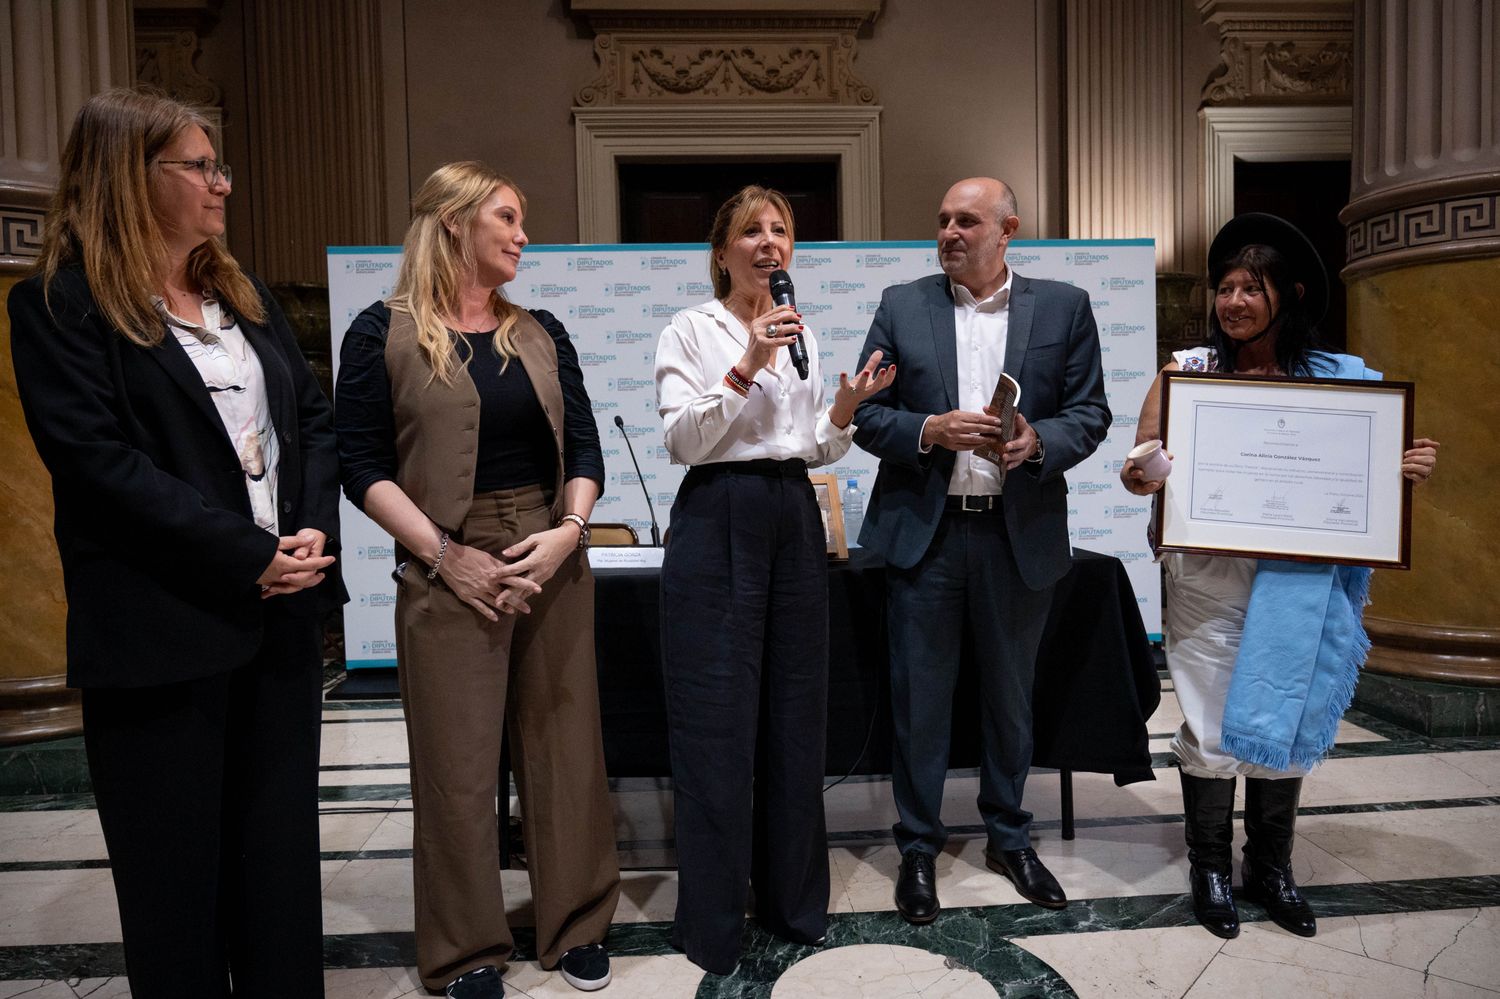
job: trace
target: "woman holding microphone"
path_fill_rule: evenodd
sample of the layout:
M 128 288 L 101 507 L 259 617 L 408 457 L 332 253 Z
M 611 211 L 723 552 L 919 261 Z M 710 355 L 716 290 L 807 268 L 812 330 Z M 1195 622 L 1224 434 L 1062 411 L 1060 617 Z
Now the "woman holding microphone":
M 672 942 L 708 972 L 728 975 L 737 963 L 748 895 L 753 884 L 756 913 L 763 927 L 794 942 L 819 943 L 825 932 L 829 877 L 821 783 L 824 775 L 828 649 L 826 544 L 823 524 L 806 469 L 838 460 L 850 447 L 856 405 L 893 382 L 895 366 L 879 371 L 879 351 L 853 381 L 841 373 L 832 406 L 827 406 L 816 341 L 792 305 L 772 302 L 771 275 L 790 266 L 794 245 L 794 216 L 783 194 L 749 185 L 720 206 L 709 235 L 714 299 L 678 313 L 660 336 L 655 377 L 667 448 L 674 462 L 691 466 L 677 495 L 663 570 L 663 663 L 673 775 L 679 896 Z M 807 347 L 809 374 L 800 378 L 787 351 L 800 334 Z

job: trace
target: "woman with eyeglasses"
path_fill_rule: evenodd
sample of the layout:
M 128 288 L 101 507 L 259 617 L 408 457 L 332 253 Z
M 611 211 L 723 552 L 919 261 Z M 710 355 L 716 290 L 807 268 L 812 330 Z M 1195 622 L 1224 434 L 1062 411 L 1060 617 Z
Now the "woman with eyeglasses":
M 68 609 L 68 685 L 82 690 L 84 736 L 92 786 L 115 885 L 131 992 L 136 999 L 323 995 L 317 792 L 323 616 L 346 598 L 336 573 L 337 463 L 330 409 L 267 288 L 241 269 L 222 243 L 230 170 L 218 162 L 201 113 L 159 95 L 115 89 L 86 101 L 73 123 L 35 272 L 12 290 L 8 301 L 17 386 L 29 429 L 51 477 Z

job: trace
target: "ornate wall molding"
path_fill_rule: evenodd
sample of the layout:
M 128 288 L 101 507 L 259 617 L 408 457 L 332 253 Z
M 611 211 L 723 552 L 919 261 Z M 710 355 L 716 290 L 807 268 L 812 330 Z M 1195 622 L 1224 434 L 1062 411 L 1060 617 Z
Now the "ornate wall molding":
M 586 30 L 594 30 L 598 76 L 578 91 L 574 110 L 578 181 L 579 239 L 583 242 L 616 242 L 620 238 L 618 165 L 621 159 L 699 161 L 731 157 L 755 158 L 834 159 L 839 163 L 840 230 L 843 240 L 878 239 L 881 235 L 879 108 L 875 90 L 853 74 L 857 32 L 878 16 L 883 0 L 570 0 L 570 10 Z
M 138 25 L 135 33 L 136 75 L 138 81 L 156 86 L 176 99 L 216 110 L 222 109 L 223 89 L 213 80 L 201 73 L 195 64 L 201 47 L 198 34 L 189 27 L 149 26 Z
M 1209 106 L 1275 102 L 1302 103 L 1348 103 L 1353 79 L 1353 0 L 1310 0 L 1301 4 L 1282 0 L 1199 0 L 1198 9 L 1205 22 L 1215 23 L 1220 32 L 1220 64 L 1203 86 L 1202 103 Z
M 600 66 L 599 75 L 576 94 L 580 106 L 606 106 L 638 103 L 787 102 L 874 104 L 876 92 L 852 73 L 855 43 L 853 34 L 797 32 L 793 38 L 761 32 L 737 33 L 727 40 L 724 34 L 630 33 L 605 33 L 595 39 L 595 54 Z
M 821 103 L 874 105 L 876 92 L 853 73 L 857 31 L 877 18 L 883 0 L 761 0 L 757 3 L 711 2 L 707 0 L 571 0 L 570 9 L 586 30 L 594 32 L 599 75 L 576 93 L 577 104 L 584 107 L 674 103 Z
M 1285 161 L 1344 158 L 1350 156 L 1352 143 L 1352 112 L 1348 106 L 1311 105 L 1307 106 L 1271 105 L 1248 107 L 1206 107 L 1199 110 L 1204 156 L 1204 189 L 1203 246 L 1208 246 L 1213 234 L 1234 215 L 1234 160 Z
M 843 240 L 879 239 L 881 234 L 879 107 L 779 105 L 738 107 L 575 107 L 580 243 L 610 243 L 619 241 L 619 198 L 618 163 L 623 159 L 705 159 L 727 156 L 760 157 L 769 151 L 794 157 L 836 159 L 839 164 L 840 221 Z

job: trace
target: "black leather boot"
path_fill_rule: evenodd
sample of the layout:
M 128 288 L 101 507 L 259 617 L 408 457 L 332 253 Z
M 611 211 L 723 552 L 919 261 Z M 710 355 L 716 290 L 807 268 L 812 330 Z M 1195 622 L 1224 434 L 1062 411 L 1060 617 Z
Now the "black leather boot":
M 1232 870 L 1233 813 L 1235 780 L 1196 777 L 1180 770 L 1184 803 L 1185 833 L 1190 864 L 1190 877 L 1195 918 L 1212 933 L 1226 940 L 1238 937 L 1240 926 L 1231 886 Z
M 1245 897 L 1262 905 L 1275 924 L 1304 938 L 1316 935 L 1316 917 L 1293 879 L 1291 860 L 1296 813 L 1303 779 L 1262 779 L 1248 778 L 1246 782 L 1246 809 L 1244 821 L 1247 839 L 1243 852 L 1242 871 Z

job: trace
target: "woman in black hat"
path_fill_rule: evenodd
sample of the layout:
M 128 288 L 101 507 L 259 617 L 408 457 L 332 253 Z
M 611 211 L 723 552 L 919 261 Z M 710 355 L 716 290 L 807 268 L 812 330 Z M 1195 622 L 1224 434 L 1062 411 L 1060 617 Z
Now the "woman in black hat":
M 1235 778 L 1246 777 L 1243 894 L 1263 905 L 1276 924 L 1303 937 L 1316 934 L 1316 919 L 1293 879 L 1290 860 L 1301 780 L 1331 744 L 1335 719 L 1347 709 L 1353 681 L 1369 647 L 1359 622 L 1371 570 L 1346 566 L 1304 566 L 1236 557 L 1173 553 L 1164 556 L 1169 669 L 1184 720 L 1171 744 L 1180 766 L 1194 911 L 1199 922 L 1221 938 L 1238 936 L 1239 922 L 1231 886 Z M 1163 370 L 1379 379 L 1359 358 L 1321 350 L 1317 328 L 1328 303 L 1328 278 L 1314 247 L 1296 227 L 1274 215 L 1251 213 L 1235 217 L 1218 232 L 1208 254 L 1214 299 L 1207 346 L 1177 352 Z M 1327 702 L 1312 749 L 1281 754 L 1262 752 L 1261 740 L 1234 727 L 1245 699 L 1256 695 L 1246 677 L 1258 668 L 1307 678 L 1302 694 Z M 1403 456 L 1402 473 L 1413 482 L 1426 481 L 1435 468 L 1438 443 L 1422 437 Z M 1161 436 L 1161 376 L 1145 399 L 1137 429 L 1137 444 Z M 1272 633 L 1310 635 L 1306 662 L 1286 662 L 1286 652 L 1257 637 Z M 1135 495 L 1155 494 L 1163 485 L 1127 459 L 1120 476 L 1126 488 Z M 1305 621 L 1290 618 L 1283 609 L 1290 604 L 1327 608 Z M 1283 599 L 1288 592 L 1321 586 L 1316 601 Z

